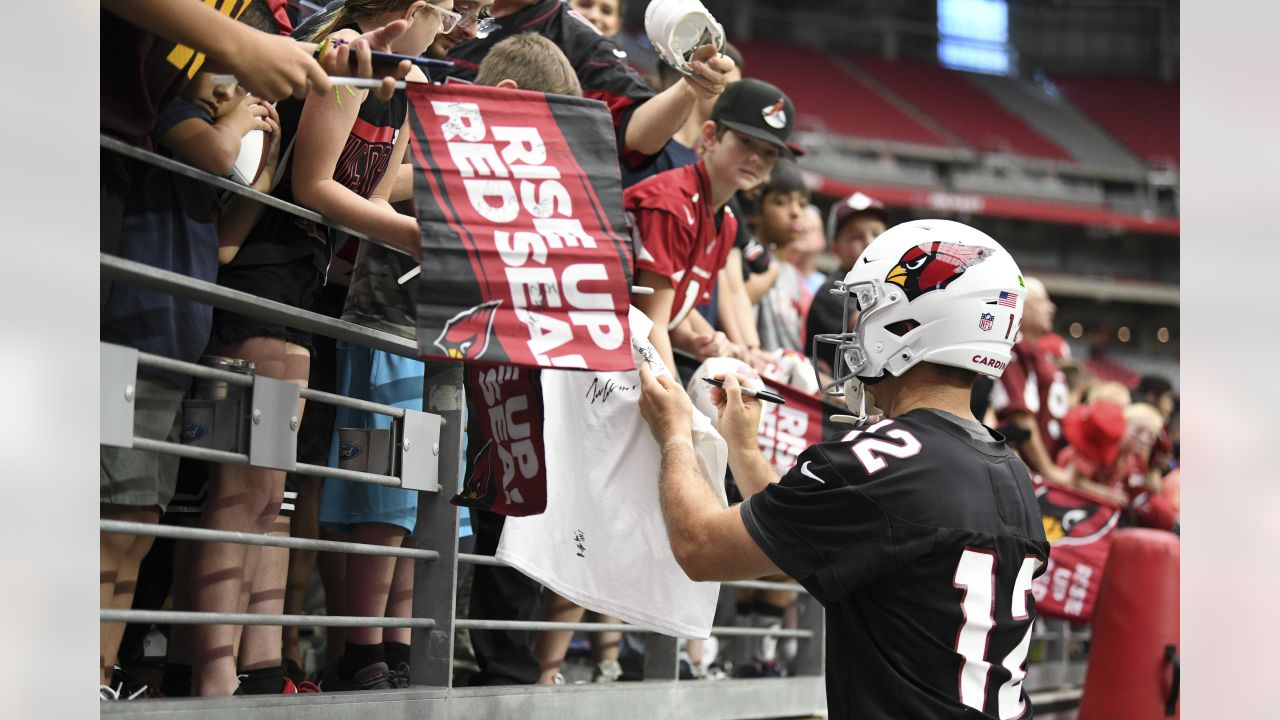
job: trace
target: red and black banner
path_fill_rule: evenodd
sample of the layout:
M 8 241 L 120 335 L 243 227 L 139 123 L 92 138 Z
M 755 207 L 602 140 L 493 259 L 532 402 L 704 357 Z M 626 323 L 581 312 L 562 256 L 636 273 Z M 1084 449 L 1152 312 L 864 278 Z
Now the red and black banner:
M 422 233 L 422 276 L 417 304 L 418 339 L 421 356 L 530 367 L 581 368 L 602 371 L 633 370 L 627 319 L 632 267 L 624 215 L 614 130 L 607 107 L 597 101 L 523 91 L 456 84 L 411 86 L 409 91 L 416 206 Z
M 547 497 L 543 435 L 543 406 L 539 370 L 506 365 L 479 367 L 471 365 L 466 372 L 466 394 L 469 404 L 468 437 L 469 472 L 459 493 L 450 501 L 455 505 L 486 510 L 500 514 L 514 516 L 534 515 L 545 511 Z
M 759 447 L 764 455 L 780 474 L 785 474 L 796 462 L 797 457 L 810 446 L 831 439 L 850 429 L 847 425 L 832 422 L 829 417 L 841 410 L 789 385 L 765 380 L 766 388 L 780 395 L 786 400 L 785 404 L 761 402 L 762 416 L 757 439 Z
M 1032 589 L 1037 613 L 1049 617 L 1068 619 L 1075 622 L 1087 622 L 1091 619 L 1104 569 L 1121 511 L 1118 505 L 1090 494 L 1034 476 L 1033 481 L 1051 551 L 1046 571 L 1034 580 Z

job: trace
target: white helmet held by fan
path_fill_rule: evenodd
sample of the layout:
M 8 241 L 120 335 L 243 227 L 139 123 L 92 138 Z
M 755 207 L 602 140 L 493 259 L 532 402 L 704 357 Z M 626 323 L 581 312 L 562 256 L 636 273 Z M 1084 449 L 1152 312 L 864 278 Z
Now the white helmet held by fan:
M 689 64 L 695 50 L 706 45 L 713 45 L 718 51 L 723 50 L 726 40 L 723 28 L 699 0 L 651 0 L 645 11 L 645 25 L 646 33 L 654 49 L 662 60 L 685 75 L 693 74 Z
M 850 410 L 862 418 L 866 417 L 865 386 L 879 381 L 888 373 L 898 377 L 921 361 L 956 367 L 999 378 L 1010 359 L 1026 299 L 1025 283 L 1014 259 L 989 235 L 961 223 L 944 220 L 918 220 L 894 226 L 872 241 L 834 292 L 845 296 L 843 328 L 848 328 L 852 311 L 859 313 L 853 331 L 814 336 L 813 354 L 818 356 L 820 343 L 836 345 L 833 372 L 836 379 L 822 388 L 826 396 L 843 397 Z

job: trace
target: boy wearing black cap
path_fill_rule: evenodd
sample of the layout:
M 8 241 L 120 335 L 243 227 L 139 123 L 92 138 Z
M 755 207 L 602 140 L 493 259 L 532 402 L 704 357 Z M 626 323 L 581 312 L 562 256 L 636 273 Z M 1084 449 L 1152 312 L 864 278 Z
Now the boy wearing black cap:
M 704 357 L 731 353 L 730 343 L 692 308 L 710 301 L 710 289 L 732 246 L 737 230 L 737 219 L 724 208 L 735 191 L 751 189 L 767 181 L 778 158 L 793 155 L 787 145 L 794 123 L 794 106 L 784 92 L 764 81 L 748 79 L 728 84 L 702 128 L 702 157 L 697 164 L 657 174 L 626 190 L 623 203 L 631 218 L 635 242 L 636 284 L 653 288 L 653 295 L 637 295 L 633 302 L 656 323 L 650 339 L 669 367 L 674 367 L 673 346 Z

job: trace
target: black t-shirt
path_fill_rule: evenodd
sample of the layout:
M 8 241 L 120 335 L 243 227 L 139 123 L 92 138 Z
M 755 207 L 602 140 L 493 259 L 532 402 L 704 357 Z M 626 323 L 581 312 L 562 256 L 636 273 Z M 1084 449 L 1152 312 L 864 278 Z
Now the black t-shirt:
M 236 257 L 219 271 L 219 284 L 297 307 L 309 308 L 314 294 L 325 281 L 335 248 L 333 228 L 272 208 L 265 208 L 262 216 L 251 230 Z M 407 116 L 408 100 L 404 93 L 396 92 L 389 101 L 379 100 L 371 91 L 363 101 L 335 166 L 333 180 L 364 198 L 370 197 L 387 172 L 394 172 L 389 163 L 395 142 Z M 292 150 L 305 100 L 286 98 L 276 104 L 281 127 L 282 178 L 270 194 L 296 204 L 292 190 L 292 168 L 294 157 Z
M 813 346 L 812 339 L 815 334 L 826 334 L 842 332 L 847 329 L 841 326 L 844 321 L 844 305 L 842 296 L 831 293 L 837 280 L 843 280 L 848 271 L 838 270 L 827 277 L 820 289 L 815 293 L 806 318 L 804 349 L 814 363 L 825 372 L 831 373 L 832 348 L 828 345 L 823 347 L 821 355 L 817 357 L 812 356 Z
M 1028 472 L 997 434 L 987 442 L 972 438 L 965 427 L 931 410 L 919 409 L 805 450 L 791 472 L 742 504 L 741 515 L 751 536 L 780 568 L 814 594 L 827 607 L 827 689 L 830 718 L 1031 718 L 1032 712 L 1021 686 L 1035 613 L 1030 593 L 1032 577 L 1043 570 L 1049 551 Z

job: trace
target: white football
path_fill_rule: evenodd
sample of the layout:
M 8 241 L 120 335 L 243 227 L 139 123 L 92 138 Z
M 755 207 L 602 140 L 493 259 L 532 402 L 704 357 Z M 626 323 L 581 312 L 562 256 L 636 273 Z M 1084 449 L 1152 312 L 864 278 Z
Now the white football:
M 269 147 L 265 131 L 256 128 L 247 133 L 242 139 L 239 154 L 233 169 L 233 178 L 246 185 L 251 185 L 257 181 L 266 163 Z

